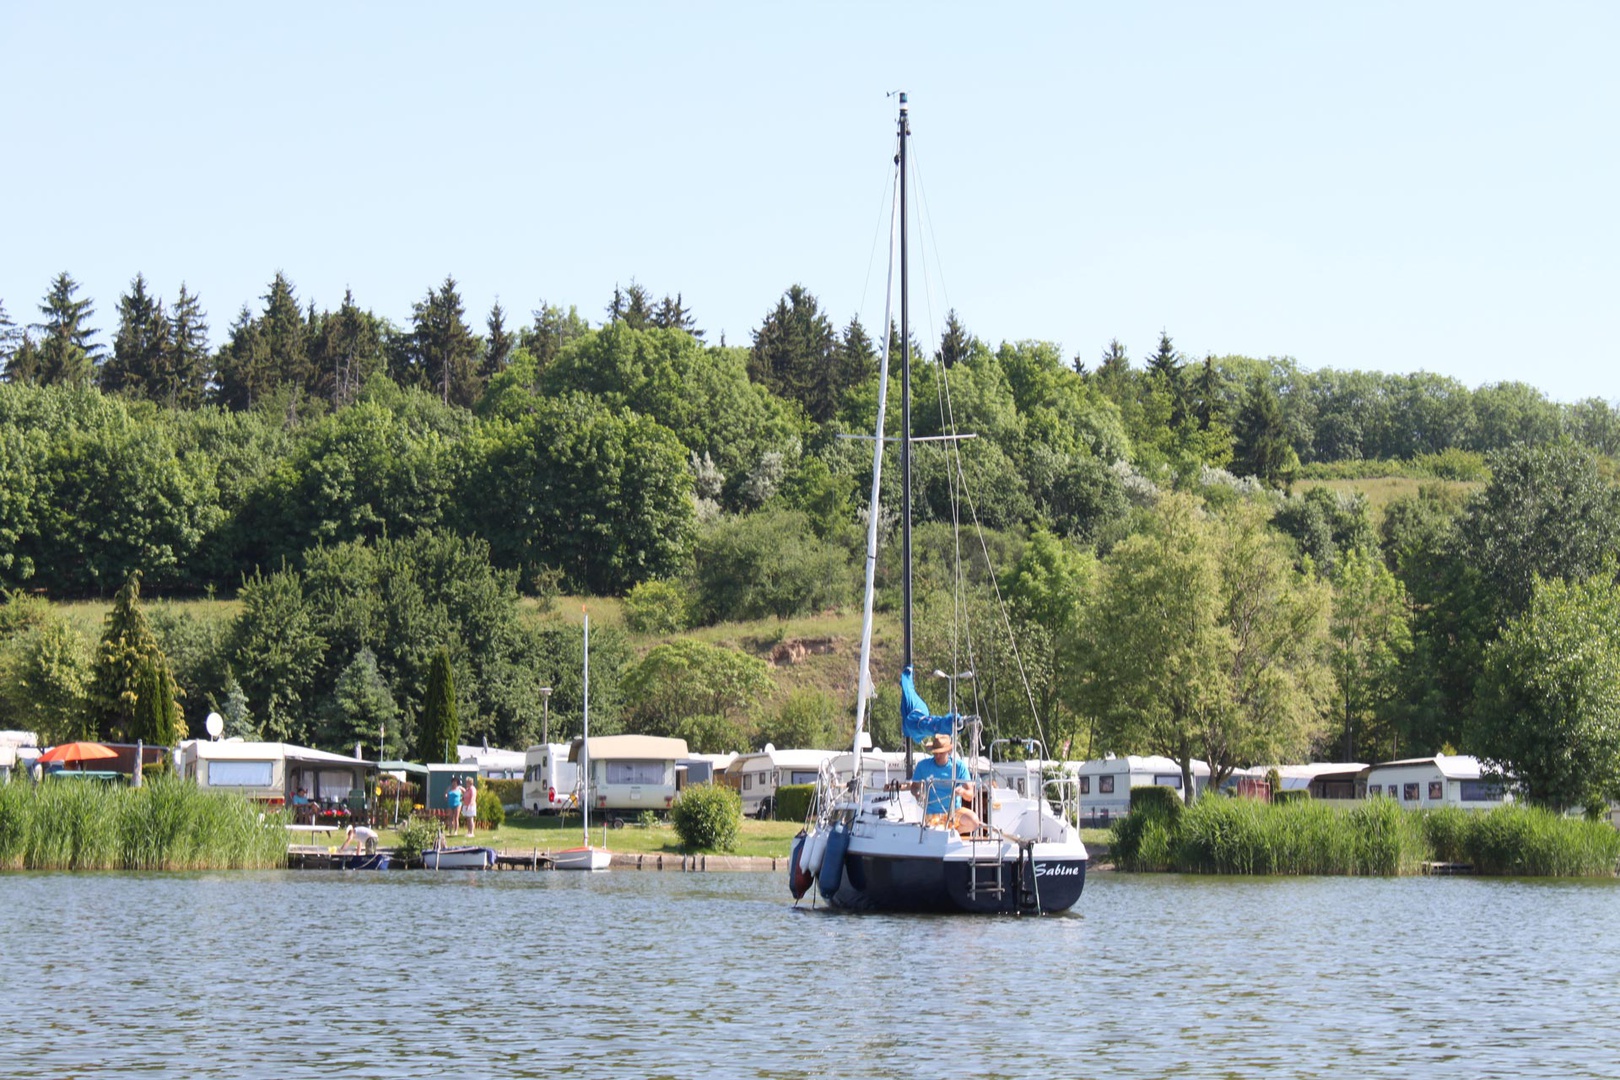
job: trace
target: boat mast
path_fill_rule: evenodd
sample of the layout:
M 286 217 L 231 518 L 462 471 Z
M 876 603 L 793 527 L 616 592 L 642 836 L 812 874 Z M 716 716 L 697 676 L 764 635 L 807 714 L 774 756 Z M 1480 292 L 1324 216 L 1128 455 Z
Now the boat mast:
M 907 143 L 909 132 L 908 95 L 902 91 L 899 96 L 898 135 L 899 139 L 900 239 L 900 336 L 902 379 L 901 468 L 902 475 L 903 665 L 909 668 L 913 663 L 911 508 L 911 357 L 909 343 L 907 209 Z M 910 741 L 906 742 L 909 774 Z
M 590 778 L 589 771 L 590 765 L 588 751 L 589 721 L 589 622 L 588 609 L 583 614 L 583 729 L 580 759 L 581 763 L 582 842 L 587 849 L 590 845 L 589 824 Z

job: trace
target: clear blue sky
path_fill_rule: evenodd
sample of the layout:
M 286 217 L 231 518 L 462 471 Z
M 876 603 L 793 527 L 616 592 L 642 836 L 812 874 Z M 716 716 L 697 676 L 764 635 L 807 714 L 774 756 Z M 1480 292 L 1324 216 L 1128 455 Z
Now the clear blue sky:
M 0 298 L 15 321 L 31 322 L 51 276 L 64 269 L 82 282 L 109 342 L 119 295 L 138 270 L 170 301 L 183 279 L 202 299 L 217 343 L 244 302 L 258 308 L 272 274 L 284 270 L 302 300 L 333 309 L 351 286 L 359 303 L 401 323 L 429 287 L 454 274 L 478 327 L 496 296 L 519 323 L 543 297 L 599 320 L 615 284 L 638 280 L 656 295 L 681 292 L 710 339 L 744 343 L 787 285 L 803 282 L 841 326 L 852 313 L 880 325 L 878 230 L 894 130 L 889 90 L 908 90 L 934 257 L 913 288 L 918 335 L 929 342 L 950 306 L 984 339 L 1045 338 L 1090 361 L 1116 336 L 1139 362 L 1165 328 L 1185 354 L 1291 355 L 1306 367 L 1431 370 L 1476 384 L 1521 378 L 1561 400 L 1620 397 L 1613 315 L 1620 292 L 1619 4 L 1601 3 L 569 4 L 73 4 L 9 1 L 1 6 Z

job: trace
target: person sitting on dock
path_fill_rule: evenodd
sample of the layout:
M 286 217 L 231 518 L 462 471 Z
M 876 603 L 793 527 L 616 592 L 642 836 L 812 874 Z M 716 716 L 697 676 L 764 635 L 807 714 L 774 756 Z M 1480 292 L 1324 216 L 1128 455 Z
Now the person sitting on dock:
M 351 824 L 347 828 L 344 842 L 338 849 L 339 854 L 345 851 L 352 845 L 356 853 L 375 854 L 378 842 L 378 833 L 368 826 Z
M 950 735 L 942 733 L 927 738 L 922 745 L 934 756 L 916 764 L 913 773 L 913 793 L 925 796 L 926 824 L 953 827 L 964 834 L 980 828 L 980 820 L 972 810 L 963 807 L 962 802 L 974 798 L 974 789 L 966 762 L 953 755 L 954 744 Z

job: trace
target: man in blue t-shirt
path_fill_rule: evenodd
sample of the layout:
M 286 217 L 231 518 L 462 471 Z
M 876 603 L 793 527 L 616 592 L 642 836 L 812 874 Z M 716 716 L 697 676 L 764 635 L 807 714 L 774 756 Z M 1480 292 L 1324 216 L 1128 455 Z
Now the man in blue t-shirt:
M 925 796 L 925 812 L 929 824 L 951 825 L 964 833 L 979 828 L 980 821 L 972 811 L 961 806 L 963 798 L 972 799 L 974 790 L 966 762 L 953 756 L 953 741 L 950 735 L 941 733 L 931 736 L 922 744 L 933 756 L 917 763 L 913 773 L 913 792 Z

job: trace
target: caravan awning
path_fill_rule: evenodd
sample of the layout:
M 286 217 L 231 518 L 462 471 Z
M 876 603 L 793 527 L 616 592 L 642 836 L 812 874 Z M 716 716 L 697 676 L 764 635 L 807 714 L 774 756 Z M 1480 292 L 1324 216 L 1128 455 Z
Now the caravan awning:
M 382 761 L 377 764 L 378 769 L 385 772 L 403 772 L 413 775 L 426 776 L 429 770 L 424 765 L 403 761 Z

